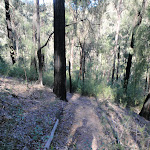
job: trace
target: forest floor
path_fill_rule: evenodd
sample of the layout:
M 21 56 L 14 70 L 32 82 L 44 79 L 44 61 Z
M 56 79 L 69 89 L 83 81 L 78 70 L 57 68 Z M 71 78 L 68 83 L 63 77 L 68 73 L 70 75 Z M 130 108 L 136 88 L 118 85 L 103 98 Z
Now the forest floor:
M 146 120 L 138 115 L 138 110 L 134 111 L 123 107 L 116 104 L 112 101 L 108 99 L 98 99 L 91 97 L 85 97 L 78 94 L 67 94 L 68 103 L 60 101 L 48 87 L 44 87 L 39 86 L 34 83 L 27 84 L 24 80 L 20 80 L 8 77 L 1 76 L 0 79 L 0 150 L 38 150 L 42 150 L 48 139 L 55 122 L 63 107 L 63 114 L 61 115 L 59 123 L 50 149 L 59 150 L 112 150 L 134 149 L 139 150 L 150 150 L 150 122 Z

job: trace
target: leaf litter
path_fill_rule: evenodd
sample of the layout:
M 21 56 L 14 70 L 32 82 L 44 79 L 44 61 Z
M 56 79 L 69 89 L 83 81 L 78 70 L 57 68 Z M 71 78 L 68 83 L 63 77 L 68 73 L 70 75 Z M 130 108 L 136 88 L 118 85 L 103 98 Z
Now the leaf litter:
M 98 99 L 91 97 L 80 96 L 79 94 L 72 94 L 68 93 L 67 96 L 69 103 L 63 102 L 63 112 L 60 118 L 60 120 L 50 148 L 56 150 L 99 150 L 103 149 L 108 150 L 128 150 L 132 149 L 139 150 L 149 150 L 150 146 L 150 122 L 146 120 L 130 109 L 124 108 L 107 99 Z M 62 110 L 62 101 L 57 98 L 50 88 L 33 84 L 26 85 L 23 80 L 19 80 L 12 78 L 8 78 L 0 77 L 0 149 L 2 150 L 6 149 L 32 150 L 42 150 L 49 137 L 58 115 Z

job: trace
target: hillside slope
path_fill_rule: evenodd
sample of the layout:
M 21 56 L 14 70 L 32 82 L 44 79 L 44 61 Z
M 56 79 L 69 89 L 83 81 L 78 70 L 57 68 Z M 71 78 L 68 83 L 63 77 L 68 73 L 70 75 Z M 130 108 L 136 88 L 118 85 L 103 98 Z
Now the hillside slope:
M 96 99 L 92 97 L 85 97 L 78 94 L 72 94 L 68 93 L 67 97 L 69 101 L 68 103 L 60 101 L 53 93 L 52 90 L 46 87 L 41 87 L 35 84 L 27 84 L 22 80 L 17 81 L 17 79 L 0 77 L 0 150 L 7 149 L 19 149 L 30 150 L 43 149 L 44 146 L 49 136 L 53 126 L 56 120 L 56 116 L 61 112 L 63 103 L 63 112 L 52 143 L 51 149 L 58 150 L 67 150 L 65 149 L 71 150 L 76 149 L 81 150 L 85 150 L 118 149 L 124 149 L 149 150 L 150 146 L 150 122 L 141 117 L 136 113 L 128 109 L 122 107 L 106 99 Z

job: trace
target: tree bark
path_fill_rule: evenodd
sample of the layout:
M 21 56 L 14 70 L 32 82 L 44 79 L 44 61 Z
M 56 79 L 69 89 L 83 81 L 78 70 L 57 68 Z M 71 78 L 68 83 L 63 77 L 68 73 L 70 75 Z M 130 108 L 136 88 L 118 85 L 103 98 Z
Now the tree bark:
M 37 74 L 37 58 L 36 60 L 37 56 L 37 48 L 36 50 L 37 45 L 36 47 L 37 41 L 36 43 L 37 39 L 37 35 L 36 22 L 36 9 L 35 8 L 37 7 L 34 8 L 33 23 L 33 33 L 32 37 L 34 45 L 33 43 L 33 53 L 31 57 L 31 67 L 35 69 L 35 70 Z M 35 4 L 36 5 L 36 2 L 34 2 Z
M 132 55 L 129 53 L 127 64 L 125 77 L 124 80 L 124 87 L 126 91 L 127 89 L 128 81 L 130 76 L 130 72 L 132 63 Z
M 137 15 L 135 19 L 135 23 L 133 29 L 131 40 L 131 45 L 130 43 L 131 48 L 134 48 L 135 44 L 135 38 L 136 32 L 142 21 L 142 20 L 144 13 L 147 1 L 148 0 L 143 0 L 142 5 L 142 6 L 141 10 L 137 12 Z
M 6 14 L 6 18 L 7 32 L 9 41 L 8 45 L 9 44 L 10 51 L 10 55 L 12 60 L 12 63 L 15 64 L 16 62 L 16 58 L 15 57 L 16 53 L 15 49 L 16 51 L 15 47 L 16 48 L 14 41 L 13 32 L 11 22 L 10 10 L 9 5 L 9 0 L 4 0 L 5 2 L 5 8 Z
M 37 22 L 37 35 L 38 49 L 37 53 L 38 57 L 39 65 L 39 79 L 38 79 L 40 84 L 43 85 L 42 77 L 43 73 L 42 68 L 43 70 L 43 63 L 42 59 L 44 58 L 41 52 L 40 41 L 40 22 L 39 7 L 39 0 L 36 0 L 36 8 Z
M 39 7 L 39 0 L 35 0 L 36 15 L 36 27 L 37 31 L 36 29 L 37 33 L 37 50 L 38 48 L 37 53 L 38 58 L 39 64 L 38 62 L 39 68 L 39 74 L 38 81 L 40 85 L 43 85 L 43 72 L 44 58 L 44 54 L 42 54 L 40 43 L 40 17 L 39 10 L 40 12 Z
M 146 98 L 141 111 L 139 114 L 141 116 L 150 121 L 150 93 L 149 93 Z
M 80 40 L 79 43 L 81 48 L 80 59 L 80 67 L 79 78 L 82 79 L 82 94 L 84 94 L 84 90 L 85 78 L 85 39 L 83 45 Z
M 74 55 L 73 57 L 74 53 L 73 54 L 74 50 L 73 52 L 74 48 L 74 39 L 73 37 L 71 45 L 70 58 L 70 63 L 71 69 L 70 67 L 72 73 L 73 65 L 73 61 Z
M 112 86 L 114 82 L 115 69 L 116 57 L 115 50 L 114 52 L 114 59 L 113 63 L 112 76 Z
M 146 77 L 145 82 L 145 93 L 146 95 L 147 91 L 149 91 L 148 87 L 149 85 L 149 66 L 147 65 Z
M 70 89 L 70 93 L 72 93 L 72 85 L 71 72 L 71 64 L 69 60 L 69 77 Z
M 117 71 L 116 80 L 118 81 L 119 76 L 119 72 L 120 60 L 120 45 L 118 49 L 118 54 L 117 58 L 118 60 L 117 67 Z
M 83 55 L 82 50 L 81 48 L 80 55 L 80 68 L 79 72 L 78 81 L 80 79 L 81 81 L 82 72 L 82 68 L 83 62 L 82 64 Z
M 86 93 L 85 92 L 85 49 L 83 52 L 83 69 L 82 78 L 83 84 L 82 87 L 83 85 L 82 90 L 82 94 Z
M 114 76 L 116 68 L 115 66 L 116 60 L 116 54 L 118 47 L 118 43 L 119 35 L 120 27 L 121 13 L 122 12 L 121 9 L 122 0 L 120 0 L 119 3 L 118 8 L 116 8 L 117 14 L 117 25 L 115 39 L 114 55 L 113 69 L 112 72 L 112 86 L 114 82 Z
M 53 0 L 54 8 L 54 93 L 62 100 L 68 101 L 66 99 L 66 62 L 65 45 L 65 13 L 64 0 Z
M 140 11 L 139 10 L 135 19 L 135 23 L 133 29 L 132 34 L 130 47 L 133 49 L 135 48 L 135 38 L 136 32 L 142 21 L 143 14 L 145 10 L 146 2 L 146 0 L 143 0 L 142 5 L 142 9 Z M 128 81 L 130 77 L 130 73 L 132 61 L 132 56 L 130 53 L 129 55 L 126 69 L 126 74 L 124 80 L 124 86 L 126 92 L 127 90 Z
M 148 71 L 148 82 L 147 80 L 148 88 L 148 92 L 150 92 L 150 73 Z

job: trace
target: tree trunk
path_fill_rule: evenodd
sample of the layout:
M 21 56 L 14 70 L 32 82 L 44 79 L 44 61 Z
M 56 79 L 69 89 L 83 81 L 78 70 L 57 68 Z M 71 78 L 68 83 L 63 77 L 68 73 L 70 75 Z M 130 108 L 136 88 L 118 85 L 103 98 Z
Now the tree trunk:
M 150 93 L 149 93 L 146 98 L 141 111 L 139 114 L 141 116 L 150 121 Z
M 81 81 L 82 71 L 82 64 L 83 66 L 82 62 L 83 56 L 82 50 L 81 48 L 80 55 L 80 68 L 79 72 L 78 81 L 80 79 Z
M 132 61 L 132 55 L 129 53 L 127 64 L 125 77 L 124 80 L 124 86 L 125 90 L 127 90 L 128 80 L 129 80 L 131 67 Z
M 83 66 L 82 77 L 82 96 L 84 94 L 85 88 L 85 50 L 83 50 L 83 60 L 82 61 L 83 65 L 81 66 Z
M 71 73 L 71 64 L 69 60 L 69 77 L 70 89 L 70 93 L 72 93 L 72 86 Z
M 38 48 L 37 52 L 39 64 L 39 75 L 38 80 L 40 85 L 43 85 L 43 79 L 42 81 L 43 77 L 43 68 L 44 60 L 44 56 L 41 51 L 40 40 L 40 22 L 39 7 L 39 0 L 37 0 L 35 1 L 36 13 L 36 20 L 37 34 L 37 40 Z
M 130 43 L 131 48 L 134 48 L 135 44 L 135 38 L 136 32 L 142 21 L 142 20 L 144 13 L 147 1 L 148 0 L 143 0 L 142 5 L 142 7 L 140 11 L 138 11 L 135 19 L 135 23 L 133 29 L 131 40 L 131 45 Z
M 74 53 L 73 55 L 74 43 L 74 38 L 72 39 L 71 48 L 70 57 L 71 69 L 70 67 L 72 73 L 73 65 L 73 59 L 74 55 L 73 57 Z
M 34 9 L 33 22 L 33 31 L 32 29 L 33 33 L 32 32 L 33 36 L 32 34 L 33 44 L 33 50 L 31 58 L 31 68 L 34 68 L 37 74 L 37 58 L 36 60 L 37 56 L 37 47 L 36 49 L 37 45 L 35 44 L 37 44 L 36 40 L 37 42 L 37 36 L 36 21 L 36 9 Z M 36 1 L 35 4 L 36 6 Z
M 142 9 L 140 11 L 139 10 L 135 19 L 135 23 L 133 29 L 132 34 L 130 47 L 133 49 L 135 48 L 135 38 L 136 32 L 142 21 L 143 14 L 145 10 L 146 2 L 146 0 L 143 0 L 142 5 Z M 130 53 L 129 55 L 126 69 L 126 74 L 124 80 L 124 85 L 125 91 L 127 91 L 128 79 L 129 81 L 131 67 L 132 61 L 132 56 Z
M 112 72 L 112 86 L 114 82 L 114 77 L 115 71 L 116 67 L 115 69 L 116 58 L 116 54 L 118 46 L 118 42 L 119 36 L 120 27 L 121 13 L 121 8 L 122 0 L 120 0 L 118 7 L 117 9 L 116 7 L 117 15 L 117 25 L 115 39 L 114 55 L 113 69 Z
M 80 48 L 81 46 L 80 59 L 80 68 L 78 80 L 79 78 L 82 79 L 82 94 L 84 94 L 84 89 L 85 75 L 85 39 L 83 45 L 79 39 Z
M 54 7 L 54 93 L 62 100 L 68 101 L 66 99 L 66 62 L 65 45 L 65 13 L 64 0 L 55 0 L 53 1 Z
M 116 79 L 118 82 L 119 75 L 119 71 L 120 59 L 120 45 L 118 49 L 118 53 L 117 60 L 118 58 L 117 68 L 117 72 Z
M 149 78 L 149 69 L 147 64 L 146 78 L 145 81 L 145 93 L 146 95 L 147 91 L 149 91 L 148 87 L 149 85 L 148 86 Z
M 6 18 L 7 32 L 9 41 L 8 45 L 9 44 L 10 51 L 10 55 L 12 60 L 12 63 L 15 64 L 16 62 L 15 54 L 16 56 L 15 52 L 16 54 L 15 49 L 16 47 L 14 42 L 13 33 L 11 22 L 10 10 L 9 5 L 9 0 L 4 0 L 5 2 L 5 8 L 6 14 Z
M 115 67 L 116 59 L 116 55 L 114 51 L 114 59 L 112 72 L 112 86 L 114 82 Z
M 150 92 L 150 75 L 148 71 L 148 82 L 147 80 L 148 88 L 148 92 Z

